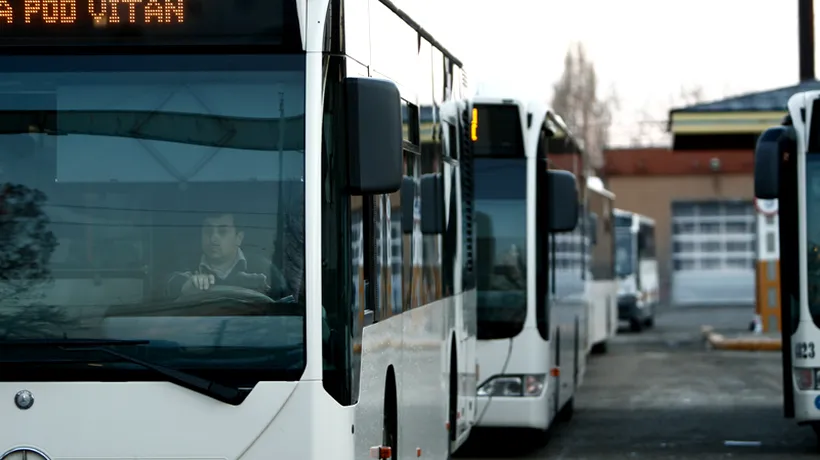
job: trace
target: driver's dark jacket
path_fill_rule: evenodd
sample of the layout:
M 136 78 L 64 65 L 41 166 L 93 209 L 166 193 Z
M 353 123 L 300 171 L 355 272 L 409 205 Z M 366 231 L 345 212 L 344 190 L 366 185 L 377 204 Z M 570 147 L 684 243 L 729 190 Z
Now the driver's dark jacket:
M 285 279 L 279 270 L 272 263 L 253 263 L 248 261 L 240 251 L 239 258 L 233 268 L 223 276 L 210 268 L 204 260 L 200 260 L 199 264 L 194 269 L 187 271 L 180 271 L 172 273 L 168 281 L 167 290 L 170 297 L 175 298 L 181 295 L 183 286 L 193 274 L 214 274 L 214 285 L 236 286 L 261 292 L 274 299 L 278 299 L 287 295 Z M 267 283 L 271 289 L 265 289 L 258 274 L 265 274 Z

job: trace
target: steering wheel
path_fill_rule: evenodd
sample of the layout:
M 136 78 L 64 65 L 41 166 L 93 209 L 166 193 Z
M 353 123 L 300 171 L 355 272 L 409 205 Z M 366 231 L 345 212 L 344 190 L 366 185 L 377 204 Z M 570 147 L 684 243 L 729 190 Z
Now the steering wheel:
M 215 285 L 206 290 L 188 291 L 176 299 L 174 303 L 192 314 L 204 316 L 267 316 L 272 314 L 276 316 L 304 316 L 304 307 L 296 304 L 292 296 L 277 300 L 255 290 L 242 287 L 226 285 Z
M 258 291 L 238 286 L 224 285 L 214 285 L 206 290 L 192 290 L 183 293 L 176 301 L 186 302 L 195 299 L 205 301 L 226 298 L 239 301 L 251 301 L 269 304 L 277 303 L 274 299 Z

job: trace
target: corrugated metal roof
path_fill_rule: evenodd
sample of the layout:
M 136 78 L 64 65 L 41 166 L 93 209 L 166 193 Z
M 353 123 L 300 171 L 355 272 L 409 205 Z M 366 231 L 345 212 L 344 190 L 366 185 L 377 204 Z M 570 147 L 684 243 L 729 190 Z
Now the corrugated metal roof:
M 725 99 L 706 103 L 702 103 L 672 110 L 669 114 L 678 113 L 730 112 L 787 111 L 787 101 L 793 94 L 803 91 L 820 89 L 820 81 L 815 80 L 803 82 L 799 84 L 766 91 L 743 94 Z

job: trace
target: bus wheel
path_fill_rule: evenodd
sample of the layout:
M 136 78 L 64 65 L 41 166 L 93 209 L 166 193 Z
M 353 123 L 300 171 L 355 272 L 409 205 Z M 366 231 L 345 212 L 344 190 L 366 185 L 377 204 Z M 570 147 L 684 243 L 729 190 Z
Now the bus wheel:
M 447 459 L 453 455 L 452 447 L 457 438 L 458 408 L 458 374 L 457 357 L 455 340 L 451 340 L 451 347 L 450 365 L 449 388 L 448 421 L 447 452 L 448 454 Z
M 388 371 L 385 383 L 385 394 L 383 410 L 383 433 L 382 446 L 391 448 L 391 459 L 398 459 L 398 425 L 397 402 L 395 378 L 393 370 L 391 366 Z
M 810 424 L 815 434 L 818 445 L 819 448 L 820 446 L 820 423 L 816 422 Z
M 568 422 L 572 420 L 574 413 L 574 394 L 565 404 L 561 409 L 558 416 L 559 421 L 564 422 Z

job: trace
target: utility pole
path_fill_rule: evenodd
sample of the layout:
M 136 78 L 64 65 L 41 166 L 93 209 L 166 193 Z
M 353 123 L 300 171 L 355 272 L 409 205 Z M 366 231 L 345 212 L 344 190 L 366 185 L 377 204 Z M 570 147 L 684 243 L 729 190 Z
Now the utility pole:
M 799 4 L 798 18 L 799 42 L 799 52 L 800 82 L 811 81 L 815 81 L 815 58 L 814 27 L 813 0 L 798 0 Z

